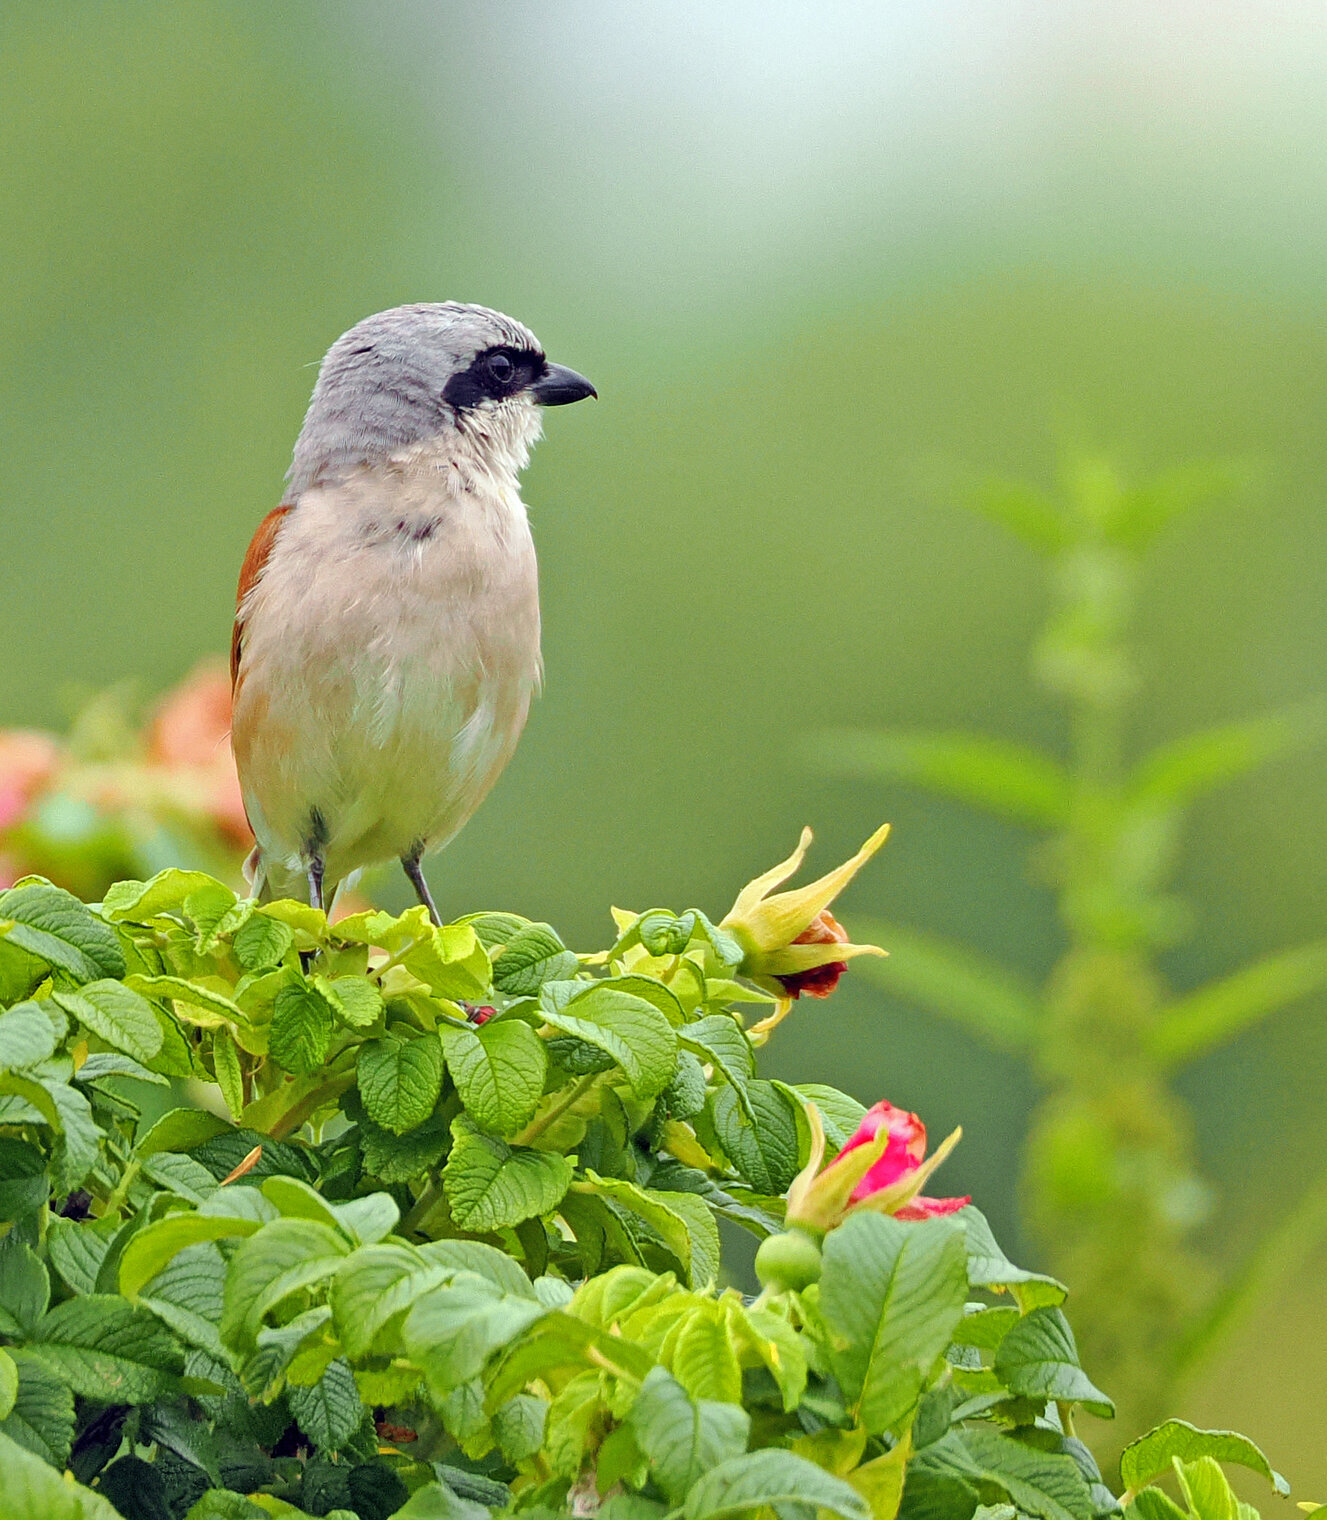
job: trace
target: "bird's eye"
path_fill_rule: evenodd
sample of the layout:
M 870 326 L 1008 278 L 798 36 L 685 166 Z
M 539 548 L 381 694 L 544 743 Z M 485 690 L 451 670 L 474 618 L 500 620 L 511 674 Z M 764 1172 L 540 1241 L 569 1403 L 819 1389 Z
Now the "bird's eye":
M 490 356 L 487 361 L 487 368 L 495 380 L 504 385 L 510 381 L 514 372 L 514 366 L 512 360 L 506 355 L 499 352 Z

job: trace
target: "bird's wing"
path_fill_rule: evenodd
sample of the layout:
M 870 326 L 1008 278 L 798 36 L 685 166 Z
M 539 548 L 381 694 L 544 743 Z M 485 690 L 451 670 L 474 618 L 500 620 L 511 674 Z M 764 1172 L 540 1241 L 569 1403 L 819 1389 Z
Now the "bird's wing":
M 288 505 L 281 505 L 269 512 L 258 526 L 245 555 L 240 572 L 237 592 L 236 613 L 232 636 L 230 665 L 233 691 L 238 686 L 245 621 L 245 601 L 259 579 L 270 555 L 285 517 L 293 509 Z

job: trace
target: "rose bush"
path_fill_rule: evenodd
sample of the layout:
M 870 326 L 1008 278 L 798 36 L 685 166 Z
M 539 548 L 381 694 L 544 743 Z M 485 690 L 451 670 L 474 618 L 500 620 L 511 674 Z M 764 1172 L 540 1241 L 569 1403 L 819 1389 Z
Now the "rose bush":
M 800 940 L 884 834 L 803 893 L 773 894 L 805 852 L 747 888 L 722 923 L 698 909 L 620 913 L 611 947 L 576 955 L 549 925 L 484 911 L 438 929 L 421 910 L 355 913 L 336 924 L 301 902 L 256 903 L 201 872 L 173 869 L 113 885 L 94 907 L 37 878 L 0 894 L 0 1512 L 17 1520 L 246 1520 L 267 1515 L 461 1520 L 603 1514 L 607 1520 L 804 1520 L 823 1513 L 847 1520 L 1092 1520 L 1123 1509 L 1128 1520 L 1176 1520 L 1177 1504 L 1154 1485 L 1173 1471 L 1190 1520 L 1242 1516 L 1219 1463 L 1239 1462 L 1280 1483 L 1255 1445 L 1171 1420 L 1126 1450 L 1118 1498 L 1074 1430 L 1076 1407 L 1109 1416 L 1112 1404 L 1080 1364 L 1059 1281 L 1010 1263 L 971 1203 L 921 1194 L 958 1133 L 928 1157 L 921 1120 L 882 1101 L 870 1110 L 836 1089 L 760 1078 L 755 1051 L 794 1001 L 782 978 L 850 961 L 841 942 Z M 720 1227 L 759 1236 L 762 1288 L 754 1298 L 725 1283 Z

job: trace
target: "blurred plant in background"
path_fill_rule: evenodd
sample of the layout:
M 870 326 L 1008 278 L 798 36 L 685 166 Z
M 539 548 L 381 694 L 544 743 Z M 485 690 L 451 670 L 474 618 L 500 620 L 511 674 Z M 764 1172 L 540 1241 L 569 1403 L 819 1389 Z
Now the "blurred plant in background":
M 1044 1092 L 1028 1137 L 1022 1184 L 1025 1220 L 1052 1271 L 1076 1283 L 1079 1334 L 1087 1357 L 1120 1397 L 1120 1442 L 1148 1422 L 1248 1304 L 1299 1262 L 1327 1223 L 1327 1179 L 1311 1186 L 1291 1215 L 1271 1223 L 1254 1257 L 1227 1275 L 1193 1237 L 1211 1210 L 1211 1192 L 1196 1170 L 1189 1113 L 1170 1085 L 1174 1072 L 1269 1014 L 1327 985 L 1327 939 L 1280 951 L 1186 994 L 1172 992 L 1158 962 L 1161 954 L 1192 934 L 1192 916 L 1167 886 L 1190 807 L 1204 795 L 1279 756 L 1327 737 L 1325 709 L 1313 704 L 1190 735 L 1128 760 L 1129 713 L 1141 680 L 1129 646 L 1144 555 L 1162 528 L 1186 512 L 1242 490 L 1246 472 L 1215 464 L 1174 469 L 1137 488 L 1126 487 L 1105 460 L 1081 457 L 1064 465 L 1055 497 L 1024 485 L 991 484 L 973 495 L 973 506 L 1036 550 L 1049 569 L 1052 610 L 1033 657 L 1034 676 L 1069 709 L 1069 757 L 975 733 L 834 730 L 808 741 L 809 756 L 834 774 L 909 783 L 1026 826 L 1042 836 L 1031 861 L 1055 894 L 1066 947 L 1039 989 L 973 951 L 911 928 L 854 920 L 855 934 L 891 947 L 889 961 L 863 963 L 863 972 L 896 997 L 920 1004 L 1029 1064 Z
M 238 887 L 241 862 L 252 843 L 230 749 L 230 683 L 223 662 L 203 661 L 140 722 L 130 690 L 122 685 L 89 699 L 81 708 L 66 739 L 33 730 L 0 730 L 0 887 L 28 873 L 38 873 L 88 900 L 98 900 L 109 883 L 129 876 L 146 877 L 171 864 L 206 870 Z

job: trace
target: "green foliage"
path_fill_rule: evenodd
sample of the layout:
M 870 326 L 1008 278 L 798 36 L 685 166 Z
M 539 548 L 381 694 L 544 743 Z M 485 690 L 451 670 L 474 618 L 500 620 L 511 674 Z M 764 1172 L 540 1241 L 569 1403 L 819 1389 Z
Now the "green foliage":
M 1148 546 L 1176 519 L 1208 502 L 1241 494 L 1249 472 L 1235 465 L 1201 464 L 1169 470 L 1138 487 L 1125 484 L 1102 458 L 1067 459 L 1054 494 L 1006 481 L 990 483 L 973 494 L 972 507 L 1019 538 L 1045 561 L 1053 606 L 1033 655 L 1034 674 L 1066 712 L 1069 743 L 1065 756 L 981 734 L 838 730 L 807 740 L 807 758 L 832 773 L 916 786 L 1035 830 L 1034 871 L 1055 893 L 1063 950 L 1040 988 L 978 952 L 913 927 L 857 921 L 856 932 L 891 949 L 888 962 L 864 961 L 861 971 L 896 998 L 952 1021 L 989 1046 L 1024 1059 L 1044 1093 L 1031 1122 L 1022 1192 L 1031 1228 L 1055 1273 L 1076 1283 L 1077 1321 L 1090 1359 L 1119 1393 L 1126 1435 L 1159 1417 L 1182 1378 L 1273 1273 L 1262 1252 L 1226 1282 L 1189 1238 L 1207 1211 L 1209 1191 L 1194 1168 L 1188 1114 L 1168 1083 L 1173 1073 L 1287 1006 L 1327 990 L 1327 946 L 1320 940 L 1278 951 L 1200 987 L 1176 994 L 1168 987 L 1158 958 L 1190 932 L 1191 914 L 1168 888 L 1182 833 L 1195 802 L 1271 761 L 1327 740 L 1327 708 L 1319 701 L 1184 736 L 1137 757 L 1128 757 L 1130 708 L 1142 675 L 1129 644 Z M 1310 1188 L 1278 1247 L 1285 1269 L 1294 1264 L 1322 1213 L 1320 1188 Z M 1064 1378 L 1048 1345 L 1046 1360 L 1006 1369 L 1019 1385 L 1051 1394 Z M 1097 1398 L 1072 1377 L 1062 1384 L 1088 1405 Z
M 781 1228 L 787 1188 L 813 1157 L 809 1102 L 837 1151 L 863 1118 L 860 1104 L 826 1086 L 790 1087 L 758 1078 L 738 945 L 697 912 L 628 921 L 610 952 L 576 957 L 547 926 L 495 914 L 436 929 L 422 912 L 361 914 L 335 925 L 301 903 L 254 904 L 195 872 L 165 871 L 151 881 L 117 884 L 98 910 L 34 881 L 3 897 L 36 969 L 0 1016 L 0 1471 L 6 1513 L 132 1520 L 245 1520 L 264 1515 L 463 1520 L 601 1513 L 609 1520 L 827 1514 L 846 1520 L 1004 1520 L 1003 1503 L 1041 1520 L 1094 1520 L 1113 1500 L 1070 1424 L 1074 1406 L 1109 1415 L 1112 1405 L 1082 1368 L 1057 1281 L 1011 1264 L 975 1208 L 918 1222 L 852 1209 L 822 1243 L 800 1236 L 816 1268 L 752 1301 L 722 1283 L 718 1221 L 727 1216 L 763 1237 Z M 1163 1498 L 1148 1486 L 1178 1461 L 1191 1520 L 1224 1520 L 1219 1459 L 1271 1471 L 1251 1442 L 1169 1421 L 1126 1452 L 1127 1498 L 1144 1520 Z M 186 1078 L 211 1094 L 209 1109 L 175 1106 L 163 1087 Z M 485 998 L 483 1021 L 460 998 Z

